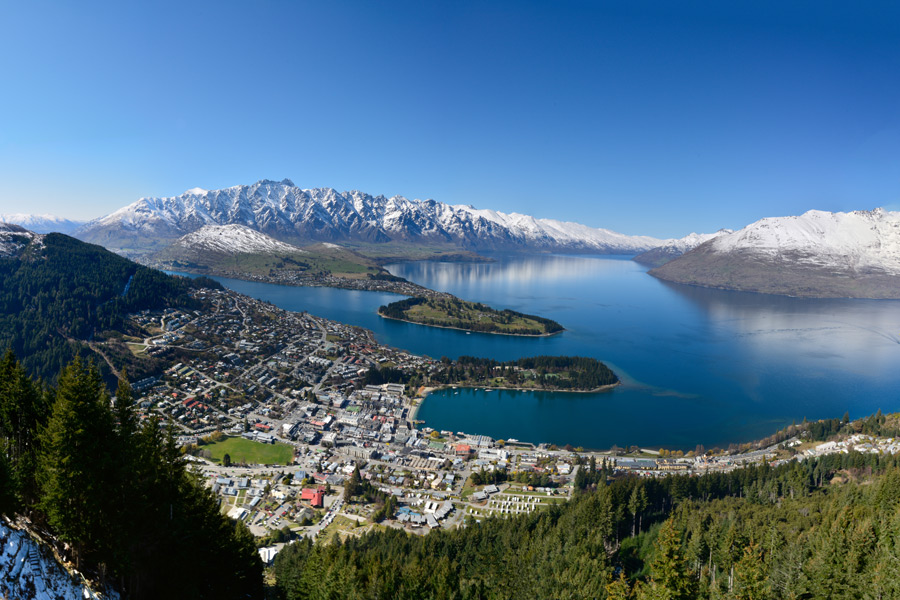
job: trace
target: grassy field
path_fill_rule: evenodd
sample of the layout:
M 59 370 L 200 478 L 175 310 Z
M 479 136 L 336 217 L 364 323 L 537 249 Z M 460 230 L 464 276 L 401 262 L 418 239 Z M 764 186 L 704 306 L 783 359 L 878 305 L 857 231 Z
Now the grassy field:
M 218 442 L 201 447 L 210 452 L 212 460 L 220 463 L 226 453 L 230 455 L 232 463 L 261 464 L 273 464 L 286 465 L 293 459 L 293 447 L 282 443 L 266 444 L 237 437 L 230 437 Z

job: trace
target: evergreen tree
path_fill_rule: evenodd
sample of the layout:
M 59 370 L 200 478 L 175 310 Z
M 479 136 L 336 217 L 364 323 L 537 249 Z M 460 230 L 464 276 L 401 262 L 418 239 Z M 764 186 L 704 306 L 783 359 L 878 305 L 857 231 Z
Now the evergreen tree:
M 39 424 L 46 418 L 47 410 L 46 398 L 27 376 L 24 369 L 10 350 L 0 360 L 0 451 L 6 455 L 8 463 L 9 479 L 6 491 L 17 500 L 17 506 L 24 507 L 34 502 L 38 493 L 35 477 L 37 460 Z
M 676 530 L 673 519 L 668 519 L 663 524 L 655 544 L 655 556 L 650 565 L 650 583 L 643 591 L 643 598 L 675 600 L 692 600 L 695 596 L 695 587 L 692 573 L 688 567 L 681 544 L 680 533 Z
M 78 561 L 101 552 L 105 533 L 110 524 L 107 509 L 109 504 L 110 482 L 108 476 L 112 470 L 114 462 L 110 453 L 115 446 L 111 437 L 113 422 L 108 400 L 98 370 L 92 366 L 86 367 L 77 359 L 60 374 L 56 398 L 49 421 L 41 436 L 41 449 L 38 462 L 41 497 L 39 505 L 62 540 L 72 544 Z

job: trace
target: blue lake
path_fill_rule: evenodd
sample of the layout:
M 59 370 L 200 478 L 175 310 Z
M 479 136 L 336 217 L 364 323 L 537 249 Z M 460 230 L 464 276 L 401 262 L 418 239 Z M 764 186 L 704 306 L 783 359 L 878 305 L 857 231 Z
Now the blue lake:
M 609 393 L 587 394 L 465 390 L 445 390 L 429 395 L 418 415 L 434 428 L 595 448 L 636 444 L 685 448 L 722 446 L 767 435 L 794 420 L 839 417 L 849 410 L 851 417 L 900 410 L 900 301 L 801 299 L 714 290 L 664 283 L 646 274 L 646 268 L 622 257 L 550 256 L 500 258 L 495 263 L 407 263 L 391 265 L 388 270 L 419 284 L 491 305 L 549 317 L 561 323 L 568 330 L 550 338 L 521 338 L 432 328 L 382 319 L 374 313 L 378 306 L 398 299 L 397 295 L 321 288 L 301 288 L 219 279 L 227 287 L 289 310 L 302 311 L 371 329 L 382 343 L 435 357 L 469 354 L 504 360 L 538 354 L 590 355 L 609 364 L 625 383 Z

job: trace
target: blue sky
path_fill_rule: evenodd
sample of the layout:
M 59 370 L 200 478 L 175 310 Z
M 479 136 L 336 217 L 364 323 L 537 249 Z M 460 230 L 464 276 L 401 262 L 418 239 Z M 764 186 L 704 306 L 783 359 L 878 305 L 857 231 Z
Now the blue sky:
M 900 10 L 887 2 L 630 2 L 160 2 L 66 3 L 24 2 L 0 3 L 0 192 L 0 212 L 47 212 L 79 219 L 100 216 L 144 196 L 176 195 L 191 187 L 217 188 L 286 176 L 302 187 L 329 187 L 436 200 L 581 222 L 627 233 L 668 237 L 745 225 L 761 217 L 803 213 L 807 209 L 850 210 L 900 206 Z

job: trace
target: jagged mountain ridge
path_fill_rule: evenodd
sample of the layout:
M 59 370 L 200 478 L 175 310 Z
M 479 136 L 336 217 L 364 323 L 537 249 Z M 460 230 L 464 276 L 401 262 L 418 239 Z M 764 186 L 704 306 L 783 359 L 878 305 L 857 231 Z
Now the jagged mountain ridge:
M 660 246 L 649 250 L 634 257 L 633 261 L 653 267 L 658 267 L 680 256 L 704 243 L 721 235 L 733 233 L 733 230 L 727 229 L 721 229 L 715 233 L 705 234 L 692 233 L 682 238 L 671 240 Z
M 871 211 L 839 212 L 809 211 L 799 216 L 765 218 L 733 233 L 716 237 L 678 258 L 649 272 L 660 279 L 710 287 L 786 295 L 813 297 L 900 298 L 900 213 L 876 209 Z
M 471 250 L 563 250 L 605 253 L 638 253 L 661 244 L 664 240 L 643 236 L 630 236 L 577 224 L 446 204 L 431 200 L 411 200 L 401 197 L 372 196 L 359 191 L 339 192 L 330 188 L 301 189 L 286 179 L 280 182 L 267 180 L 211 191 L 195 188 L 179 196 L 164 198 L 145 198 L 85 225 L 76 232 L 76 237 L 118 250 L 144 251 L 162 248 L 182 236 L 208 225 L 240 224 L 288 243 L 341 242 L 383 243 L 392 241 L 426 245 L 443 245 Z
M 87 222 L 67 219 L 47 214 L 42 215 L 24 214 L 18 213 L 16 214 L 0 214 L 0 222 L 4 222 L 21 226 L 36 233 L 49 233 L 53 232 L 69 234 L 85 224 Z

